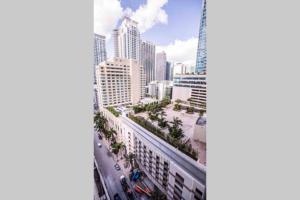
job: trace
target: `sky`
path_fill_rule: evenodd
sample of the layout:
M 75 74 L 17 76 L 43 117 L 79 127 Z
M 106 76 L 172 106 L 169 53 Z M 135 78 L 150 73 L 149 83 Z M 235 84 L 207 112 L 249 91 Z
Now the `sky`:
M 138 27 L 141 33 L 141 39 L 150 41 L 156 45 L 156 52 L 166 51 L 167 56 L 167 60 L 173 62 L 181 62 L 190 65 L 195 65 L 200 21 L 201 11 L 201 0 L 120 0 L 94 0 L 94 29 L 95 33 L 106 36 L 106 45 L 108 58 L 113 57 L 113 51 L 112 30 L 120 25 L 120 19 L 125 15 L 129 15 L 130 17 L 138 22 Z

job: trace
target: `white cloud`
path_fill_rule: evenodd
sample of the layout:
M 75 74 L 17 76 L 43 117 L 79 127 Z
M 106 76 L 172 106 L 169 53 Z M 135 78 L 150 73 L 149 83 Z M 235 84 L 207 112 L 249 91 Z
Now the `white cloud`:
M 143 33 L 154 26 L 154 25 L 159 23 L 166 24 L 168 23 L 168 16 L 166 12 L 161 8 L 169 1 L 167 0 L 147 0 L 147 3 L 144 5 L 142 5 L 134 12 L 130 9 L 127 8 L 125 12 L 128 15 L 133 19 L 138 22 L 138 26 L 141 33 Z
M 156 48 L 156 52 L 158 52 L 165 51 L 167 55 L 167 60 L 176 63 L 176 62 L 180 62 L 189 65 L 195 66 L 196 62 L 197 44 L 198 46 L 198 38 L 194 37 L 184 41 L 180 40 L 176 40 L 172 43 L 168 45 L 164 46 L 157 46 Z
M 109 40 L 111 35 L 112 31 L 116 26 L 119 20 L 125 15 L 129 16 L 138 22 L 139 29 L 141 33 L 143 33 L 153 27 L 154 25 L 159 23 L 164 24 L 168 24 L 168 16 L 166 12 L 162 8 L 169 0 L 147 0 L 147 4 L 141 5 L 135 12 L 128 8 L 123 9 L 119 0 L 94 0 L 94 32 L 103 35 L 105 35 Z
M 94 0 L 94 32 L 105 36 L 109 39 L 111 35 L 112 31 L 116 26 L 118 21 L 122 16 L 123 12 L 120 1 L 118 0 Z

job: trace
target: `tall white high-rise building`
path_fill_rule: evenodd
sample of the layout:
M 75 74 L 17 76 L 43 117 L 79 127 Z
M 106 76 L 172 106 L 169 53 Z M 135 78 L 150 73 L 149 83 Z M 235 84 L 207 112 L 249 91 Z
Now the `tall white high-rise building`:
M 146 77 L 146 85 L 148 85 L 151 81 L 155 80 L 155 45 L 148 41 L 141 41 L 141 54 L 140 52 L 141 64 L 143 65 Z
M 163 50 L 163 52 L 157 53 L 156 56 L 156 65 L 155 63 L 156 69 L 156 76 L 155 80 L 161 81 L 159 80 L 165 80 L 166 74 L 166 67 L 167 63 L 166 54 Z
M 113 31 L 113 35 L 114 49 L 114 57 L 120 57 L 119 54 L 119 47 L 118 43 L 119 31 L 118 29 L 114 29 Z
M 97 88 L 99 101 L 99 107 L 115 106 L 122 105 L 137 104 L 145 95 L 145 87 L 144 89 L 145 81 L 145 76 L 143 68 L 138 62 L 138 61 L 133 59 L 113 58 L 112 60 L 108 60 L 99 64 L 96 69 L 97 83 Z
M 115 57 L 125 58 L 130 59 L 134 59 L 140 62 L 140 33 L 137 26 L 138 24 L 137 22 L 133 20 L 128 17 L 124 17 L 122 22 L 119 28 L 113 31 L 114 45 L 115 54 L 114 52 Z

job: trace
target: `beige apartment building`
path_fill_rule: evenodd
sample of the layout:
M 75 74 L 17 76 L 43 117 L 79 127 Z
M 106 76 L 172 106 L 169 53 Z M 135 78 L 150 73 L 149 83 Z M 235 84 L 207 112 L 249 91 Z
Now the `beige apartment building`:
M 145 95 L 145 75 L 143 67 L 139 64 L 137 60 L 133 59 L 119 58 L 114 58 L 99 64 L 96 69 L 97 86 L 99 107 L 117 106 L 122 105 L 126 105 L 137 104 Z

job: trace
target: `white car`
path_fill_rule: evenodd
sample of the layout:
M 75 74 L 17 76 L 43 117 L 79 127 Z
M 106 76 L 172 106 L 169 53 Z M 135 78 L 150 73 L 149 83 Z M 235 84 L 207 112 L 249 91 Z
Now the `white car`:
M 99 143 L 97 144 L 100 149 L 102 146 L 102 145 L 103 144 Z

